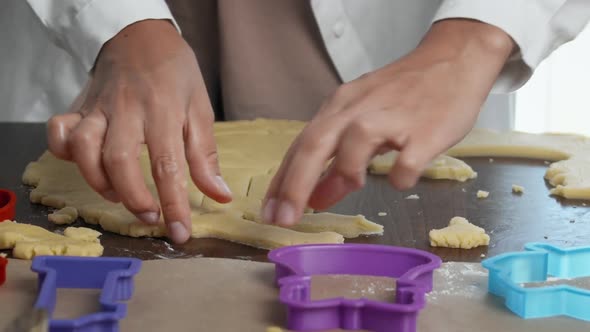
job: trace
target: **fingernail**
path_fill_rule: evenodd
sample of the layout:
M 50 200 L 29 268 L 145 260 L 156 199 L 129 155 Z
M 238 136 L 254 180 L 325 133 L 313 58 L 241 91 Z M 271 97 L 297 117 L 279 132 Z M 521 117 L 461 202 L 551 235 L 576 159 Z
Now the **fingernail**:
M 159 213 L 155 212 L 145 212 L 137 215 L 138 219 L 146 223 L 151 224 L 155 224 L 159 222 L 160 218 Z
M 267 201 L 262 210 L 261 215 L 264 223 L 272 223 L 273 221 L 273 217 L 276 205 L 276 199 L 272 198 Z
M 120 200 L 117 193 L 116 192 L 112 190 L 108 190 L 108 191 L 103 192 L 103 196 L 108 200 L 114 202 L 119 202 Z
M 179 221 L 171 222 L 168 226 L 168 234 L 172 241 L 179 244 L 182 243 L 186 242 L 190 236 L 190 235 L 183 223 Z
M 293 206 L 288 202 L 283 201 L 279 203 L 277 211 L 274 219 L 278 225 L 285 226 L 290 226 L 294 225 L 296 221 L 295 218 L 295 210 Z
M 216 181 L 219 189 L 220 189 L 227 195 L 232 195 L 232 193 L 229 187 L 226 183 L 221 176 L 216 176 Z

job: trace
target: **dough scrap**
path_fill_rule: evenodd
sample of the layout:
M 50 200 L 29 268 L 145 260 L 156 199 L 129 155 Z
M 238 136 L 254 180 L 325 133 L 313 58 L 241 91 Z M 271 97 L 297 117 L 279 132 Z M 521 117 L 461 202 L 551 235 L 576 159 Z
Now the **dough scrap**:
M 545 177 L 554 188 L 550 189 L 550 194 L 572 199 L 583 199 L 590 200 L 590 137 L 570 134 L 534 134 L 518 132 L 501 132 L 485 129 L 474 129 L 460 142 L 434 161 L 422 176 L 429 177 L 428 172 L 435 173 L 441 168 L 445 170 L 446 164 L 436 164 L 440 158 L 449 158 L 453 163 L 457 160 L 456 166 L 451 174 L 444 173 L 451 176 L 439 178 L 453 179 L 456 174 L 469 175 L 469 166 L 461 161 L 453 158 L 470 157 L 510 157 L 535 159 L 552 162 L 546 172 Z M 387 173 L 394 163 L 397 152 L 392 152 L 374 158 L 368 169 L 377 174 Z
M 38 226 L 18 223 L 11 221 L 5 221 L 0 224 L 0 249 L 12 249 L 13 257 L 24 259 L 31 259 L 36 256 L 41 255 L 87 256 L 97 257 L 102 255 L 103 251 L 103 247 L 99 242 L 98 238 L 102 233 L 86 228 L 67 227 L 63 235 L 56 234 Z
M 524 193 L 524 187 L 523 187 L 519 185 L 513 184 L 512 187 L 512 191 L 513 193 L 517 193 L 521 194 Z
M 405 199 L 410 200 L 418 200 L 420 198 L 419 195 L 415 194 L 411 194 L 413 195 L 410 195 L 406 197 L 405 198 Z
M 434 179 L 444 179 L 455 180 L 463 182 L 477 177 L 477 173 L 468 165 L 462 161 L 445 155 L 441 155 L 431 162 L 422 175 L 424 177 Z M 395 163 L 398 153 L 397 151 L 391 151 L 385 154 L 377 156 L 373 159 L 369 166 L 369 172 L 373 174 L 388 174 Z
M 341 215 L 325 212 L 326 213 L 304 214 L 299 223 L 289 228 L 293 230 L 306 233 L 313 233 L 330 231 L 335 232 L 341 235 L 345 238 L 355 238 L 361 235 L 382 235 L 384 230 L 382 225 L 367 220 L 364 216 L 360 215 L 353 216 Z
M 477 198 L 483 199 L 488 197 L 489 196 L 489 192 L 488 191 L 478 190 L 476 194 Z
M 220 204 L 203 195 L 190 179 L 188 172 L 186 182 L 194 230 L 193 237 L 213 237 L 263 248 L 268 248 L 299 243 L 342 243 L 344 237 L 384 233 L 382 226 L 371 222 L 362 217 L 325 214 L 314 216 L 306 214 L 300 224 L 290 229 L 260 224 L 260 207 L 268 186 L 290 144 L 306 124 L 298 121 L 258 119 L 254 121 L 243 121 L 214 123 L 221 173 L 234 195 L 234 200 L 228 204 Z M 48 218 L 57 223 L 69 223 L 78 215 L 87 223 L 99 225 L 104 230 L 134 237 L 166 237 L 166 229 L 162 222 L 156 225 L 148 225 L 139 221 L 119 203 L 108 202 L 92 190 L 80 174 L 75 164 L 57 159 L 50 152 L 45 152 L 37 161 L 29 163 L 23 175 L 23 182 L 34 187 L 30 196 L 31 201 L 59 209 Z M 144 145 L 140 152 L 139 160 L 146 184 L 151 193 L 157 198 L 157 191 L 151 172 L 148 152 Z M 306 212 L 314 211 L 308 208 Z
M 450 221 L 448 226 L 442 229 L 434 229 L 429 232 L 430 245 L 434 247 L 441 247 L 456 248 L 469 249 L 485 245 L 489 245 L 490 237 L 486 234 L 484 229 L 472 224 L 466 219 L 462 217 L 453 217 Z

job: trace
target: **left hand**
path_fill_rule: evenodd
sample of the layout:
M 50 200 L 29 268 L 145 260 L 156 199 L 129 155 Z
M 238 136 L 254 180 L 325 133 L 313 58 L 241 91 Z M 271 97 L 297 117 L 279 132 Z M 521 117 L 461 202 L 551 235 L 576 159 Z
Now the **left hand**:
M 400 151 L 395 164 L 389 175 L 390 183 L 399 190 L 408 189 L 414 185 L 431 160 L 461 140 L 472 128 L 482 105 L 500 71 L 514 48 L 513 40 L 500 29 L 484 23 L 462 19 L 442 21 L 434 24 L 421 43 L 415 50 L 402 59 L 341 86 L 324 104 L 316 116 L 306 127 L 291 146 L 269 188 L 262 213 L 264 221 L 290 227 L 299 220 L 306 206 L 318 209 L 325 209 L 364 185 L 367 165 L 374 155 L 394 149 Z M 324 174 L 325 166 L 332 157 L 332 162 Z

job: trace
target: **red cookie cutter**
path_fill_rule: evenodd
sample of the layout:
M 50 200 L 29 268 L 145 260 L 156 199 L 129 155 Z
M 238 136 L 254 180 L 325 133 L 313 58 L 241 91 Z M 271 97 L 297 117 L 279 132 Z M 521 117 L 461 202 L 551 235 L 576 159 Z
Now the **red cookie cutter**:
M 0 286 L 3 285 L 6 279 L 6 266 L 8 263 L 8 259 L 2 256 L 0 256 Z
M 0 189 L 0 222 L 7 220 L 11 220 L 14 219 L 15 213 L 16 201 L 16 197 L 15 193 L 9 190 L 4 189 Z

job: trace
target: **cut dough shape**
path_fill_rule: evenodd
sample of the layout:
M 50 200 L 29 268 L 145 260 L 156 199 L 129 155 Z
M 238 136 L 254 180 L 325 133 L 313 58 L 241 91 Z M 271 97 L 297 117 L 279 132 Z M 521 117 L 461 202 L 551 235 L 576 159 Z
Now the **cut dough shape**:
M 48 215 L 48 219 L 53 222 L 53 223 L 62 225 L 65 224 L 70 224 L 74 222 L 78 217 L 78 212 L 75 208 L 67 206 L 63 208 Z
M 91 256 L 101 256 L 103 252 L 103 248 L 97 239 L 102 233 L 86 228 L 76 228 L 72 227 L 66 228 L 63 235 L 56 234 L 37 226 L 18 223 L 11 221 L 5 221 L 0 224 L 0 249 L 13 249 L 12 253 L 15 258 L 30 259 L 39 255 Z
M 488 197 L 489 196 L 489 192 L 488 191 L 478 190 L 476 194 L 477 198 L 483 199 Z
M 524 187 L 521 187 L 523 186 L 513 184 L 512 187 L 512 192 L 515 193 L 521 194 L 524 193 Z
M 343 243 L 343 236 L 352 237 L 369 234 L 383 234 L 382 226 L 371 222 L 362 217 L 343 217 L 331 214 L 311 217 L 316 224 L 312 226 L 305 215 L 302 224 L 291 229 L 258 223 L 261 203 L 273 175 L 294 138 L 299 134 L 305 123 L 297 121 L 271 120 L 257 120 L 220 123 L 215 123 L 215 136 L 218 149 L 220 169 L 234 196 L 233 202 L 222 205 L 203 195 L 193 183 L 187 171 L 187 186 L 195 237 L 213 237 L 254 246 L 268 248 L 297 243 Z M 166 237 L 166 229 L 163 224 L 147 225 L 137 220 L 123 205 L 106 201 L 89 187 L 73 163 L 59 160 L 46 151 L 37 161 L 30 163 L 23 174 L 23 182 L 34 187 L 30 196 L 31 201 L 60 209 L 49 218 L 60 223 L 69 222 L 77 214 L 87 223 L 100 225 L 104 230 L 134 237 Z M 148 189 L 157 198 L 157 191 L 151 172 L 148 151 L 143 147 L 138 158 Z M 314 211 L 307 208 L 306 212 Z
M 527 158 L 552 161 L 544 177 L 556 188 L 551 189 L 550 194 L 572 199 L 590 199 L 590 138 L 585 136 L 568 134 L 533 134 L 518 132 L 500 132 L 484 129 L 474 129 L 459 143 L 447 151 L 443 157 L 451 158 L 470 157 L 506 157 Z M 368 169 L 378 174 L 387 173 L 394 161 L 398 152 L 391 152 L 384 155 L 374 158 Z M 438 168 L 446 166 L 437 166 L 436 160 L 429 166 L 429 170 L 433 172 Z M 467 167 L 459 164 L 460 171 L 455 171 L 461 174 L 469 171 L 463 168 Z M 429 177 L 426 171 L 423 176 Z
M 455 180 L 463 182 L 477 177 L 477 173 L 468 165 L 462 161 L 445 155 L 441 155 L 431 162 L 422 175 L 424 177 L 434 179 L 446 179 Z M 373 159 L 369 166 L 369 172 L 373 174 L 388 174 L 395 162 L 398 152 L 396 151 L 391 151 L 385 154 L 377 156 Z
M 450 220 L 449 225 L 442 229 L 434 229 L 429 232 L 430 245 L 434 247 L 441 247 L 456 248 L 469 249 L 489 244 L 490 237 L 486 234 L 484 229 L 468 222 L 468 220 L 462 217 L 455 217 Z

